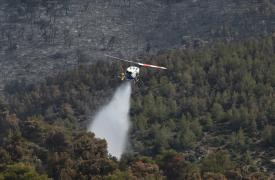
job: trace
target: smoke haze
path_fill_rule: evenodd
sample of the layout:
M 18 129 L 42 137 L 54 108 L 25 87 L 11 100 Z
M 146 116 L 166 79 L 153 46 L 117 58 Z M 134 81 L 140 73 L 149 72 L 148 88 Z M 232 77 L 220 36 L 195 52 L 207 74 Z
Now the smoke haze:
M 130 126 L 129 117 L 130 104 L 131 88 L 131 84 L 132 83 L 128 82 L 121 85 L 116 91 L 111 101 L 100 110 L 96 115 L 91 124 L 88 128 L 88 130 L 94 132 L 97 137 L 106 139 L 108 146 L 108 152 L 119 159 L 123 153 L 126 147 L 128 138 L 128 131 Z

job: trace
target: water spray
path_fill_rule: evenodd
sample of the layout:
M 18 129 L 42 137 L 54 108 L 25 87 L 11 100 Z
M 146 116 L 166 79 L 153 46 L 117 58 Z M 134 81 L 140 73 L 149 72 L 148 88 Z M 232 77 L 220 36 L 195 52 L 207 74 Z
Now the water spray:
M 113 156 L 117 157 L 119 159 L 125 150 L 127 145 L 128 137 L 128 132 L 130 127 L 129 114 L 130 107 L 131 87 L 131 82 L 127 82 L 119 86 L 110 102 L 106 105 L 97 113 L 87 130 L 95 133 L 96 137 L 106 139 L 107 143 L 108 152 Z

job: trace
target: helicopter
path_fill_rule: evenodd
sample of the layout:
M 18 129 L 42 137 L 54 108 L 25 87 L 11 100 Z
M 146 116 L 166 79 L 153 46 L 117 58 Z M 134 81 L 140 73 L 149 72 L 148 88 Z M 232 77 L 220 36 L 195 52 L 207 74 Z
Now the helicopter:
M 121 61 L 127 62 L 136 65 L 132 65 L 128 67 L 125 71 L 120 73 L 119 77 L 121 81 L 127 80 L 130 81 L 138 82 L 139 80 L 138 76 L 139 78 L 140 68 L 138 67 L 148 67 L 153 68 L 166 70 L 168 68 L 164 67 L 155 65 L 147 64 L 142 63 L 128 60 L 105 54 L 103 54 L 107 57 Z

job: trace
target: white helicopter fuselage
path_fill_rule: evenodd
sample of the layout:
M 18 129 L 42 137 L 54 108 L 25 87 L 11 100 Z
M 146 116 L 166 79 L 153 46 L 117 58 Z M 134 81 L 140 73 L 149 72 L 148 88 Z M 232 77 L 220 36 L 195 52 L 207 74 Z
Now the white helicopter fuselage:
M 127 68 L 125 74 L 125 78 L 128 80 L 136 79 L 138 76 L 140 72 L 140 68 L 135 66 L 131 66 Z

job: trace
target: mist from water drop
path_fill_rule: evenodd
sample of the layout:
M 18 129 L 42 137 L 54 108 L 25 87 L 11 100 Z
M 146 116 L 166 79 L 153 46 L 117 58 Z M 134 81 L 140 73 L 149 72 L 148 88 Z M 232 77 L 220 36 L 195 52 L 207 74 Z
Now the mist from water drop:
M 116 91 L 110 102 L 106 105 L 97 113 L 88 129 L 88 131 L 94 132 L 96 137 L 106 139 L 108 147 L 108 151 L 111 155 L 116 157 L 119 159 L 125 150 L 127 145 L 128 137 L 128 132 L 130 127 L 129 114 L 130 106 L 131 88 L 131 84 L 132 83 L 128 82 L 121 85 Z

